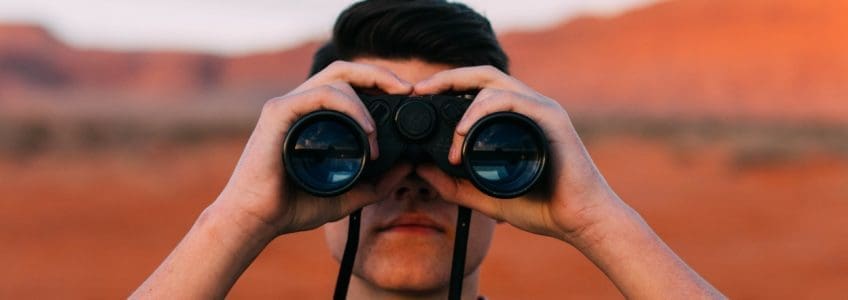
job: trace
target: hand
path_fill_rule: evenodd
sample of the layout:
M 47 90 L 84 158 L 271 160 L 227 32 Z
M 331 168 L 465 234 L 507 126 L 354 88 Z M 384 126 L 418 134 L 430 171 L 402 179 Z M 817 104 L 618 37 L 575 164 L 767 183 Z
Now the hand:
M 410 94 L 413 85 L 403 80 L 387 69 L 376 66 L 337 61 L 320 72 L 286 95 L 267 101 L 262 110 L 260 118 L 226 187 L 214 204 L 223 211 L 238 214 L 236 218 L 248 223 L 247 230 L 272 238 L 280 234 L 313 229 L 325 223 L 343 218 L 355 210 L 382 198 L 380 194 L 388 192 L 385 187 L 391 187 L 400 176 L 384 176 L 385 179 L 375 184 L 361 182 L 345 194 L 331 198 L 317 198 L 286 184 L 286 174 L 281 155 L 285 136 L 290 126 L 301 117 L 318 110 L 333 110 L 341 112 L 355 120 L 367 135 L 372 159 L 377 159 L 378 153 L 374 121 L 352 87 L 367 88 L 378 88 L 390 94 Z M 389 172 L 409 172 L 395 168 Z
M 506 111 L 516 112 L 530 118 L 542 128 L 549 143 L 550 162 L 549 167 L 550 193 L 545 195 L 536 193 L 509 200 L 493 198 L 481 192 L 468 180 L 450 177 L 433 166 L 420 166 L 416 171 L 436 189 L 446 200 L 471 208 L 500 221 L 505 221 L 523 230 L 564 240 L 573 244 L 577 242 L 580 234 L 607 215 L 606 211 L 623 205 L 599 173 L 573 127 L 567 113 L 557 102 L 538 93 L 519 81 L 490 66 L 480 66 L 454 69 L 438 73 L 414 85 L 414 94 L 434 94 L 450 90 L 480 90 L 456 128 L 449 156 L 451 164 L 459 164 L 461 160 L 461 146 L 466 135 L 473 124 L 484 116 L 497 112 Z
M 367 133 L 372 159 L 378 156 L 374 122 L 352 87 L 378 88 L 388 93 L 409 94 L 413 87 L 386 69 L 374 66 L 337 61 L 284 96 L 267 101 L 255 128 L 229 181 L 217 200 L 202 213 L 190 231 L 159 267 L 133 294 L 131 298 L 223 298 L 243 271 L 271 240 L 280 234 L 311 229 L 330 221 L 341 219 L 355 210 L 378 200 L 411 171 L 411 167 L 400 165 L 389 171 L 382 181 L 375 183 L 361 182 L 346 194 L 333 198 L 317 198 L 289 187 L 286 183 L 282 152 L 284 138 L 290 127 L 299 118 L 317 110 L 335 110 L 350 116 Z
M 450 177 L 434 166 L 418 166 L 415 171 L 435 188 L 445 200 L 474 209 L 497 220 L 504 221 L 524 230 L 560 239 L 573 245 L 602 270 L 613 282 L 626 298 L 709 298 L 720 299 L 724 296 L 691 269 L 657 236 L 638 214 L 617 197 L 598 171 L 578 136 L 565 110 L 556 102 L 542 95 L 515 79 L 490 66 L 461 68 L 440 72 L 414 86 L 414 94 L 434 94 L 449 90 L 480 90 L 455 130 L 449 157 L 451 164 L 461 163 L 460 147 L 471 126 L 484 116 L 501 111 L 512 111 L 529 117 L 542 128 L 549 143 L 550 162 L 548 195 L 532 194 L 509 200 L 493 198 L 477 190 L 469 180 Z

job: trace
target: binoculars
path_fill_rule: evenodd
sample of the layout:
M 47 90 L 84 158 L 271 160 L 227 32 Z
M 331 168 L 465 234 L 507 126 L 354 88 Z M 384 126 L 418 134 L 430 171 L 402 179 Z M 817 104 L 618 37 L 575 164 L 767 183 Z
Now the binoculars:
M 370 160 L 367 135 L 354 120 L 339 112 L 327 110 L 315 111 L 297 120 L 288 131 L 283 144 L 283 160 L 287 174 L 298 187 L 316 196 L 327 197 L 339 195 L 349 190 L 360 180 L 378 178 L 396 163 L 403 160 L 415 163 L 432 163 L 451 176 L 468 179 L 481 191 L 491 196 L 501 198 L 515 198 L 531 190 L 542 178 L 548 158 L 548 145 L 542 130 L 530 119 L 514 112 L 499 112 L 485 116 L 473 125 L 465 138 L 461 150 L 463 162 L 459 165 L 451 165 L 447 159 L 455 128 L 473 99 L 474 95 L 432 95 L 424 96 L 382 95 L 378 96 L 359 94 L 376 125 L 377 140 L 380 154 L 376 160 Z

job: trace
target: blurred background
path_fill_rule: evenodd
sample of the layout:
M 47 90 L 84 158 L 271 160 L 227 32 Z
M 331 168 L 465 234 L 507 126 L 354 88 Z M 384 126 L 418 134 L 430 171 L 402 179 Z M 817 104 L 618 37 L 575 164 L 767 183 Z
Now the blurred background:
M 727 295 L 741 299 L 806 298 L 846 298 L 848 278 L 848 82 L 848 2 L 840 0 L 521 1 L 480 1 L 466 2 L 491 18 L 512 61 L 513 75 L 567 107 L 596 163 L 618 194 L 642 214 L 664 240 L 699 273 Z M 117 298 L 127 296 L 156 268 L 224 185 L 257 118 L 262 103 L 304 81 L 313 50 L 328 37 L 334 18 L 350 1 L 144 1 L 0 1 L 0 298 Z M 489 257 L 482 266 L 481 292 L 493 299 L 621 298 L 612 283 L 572 247 L 500 224 Z M 233 288 L 231 298 L 328 298 L 338 269 L 325 247 L 321 230 L 280 237 L 265 250 Z

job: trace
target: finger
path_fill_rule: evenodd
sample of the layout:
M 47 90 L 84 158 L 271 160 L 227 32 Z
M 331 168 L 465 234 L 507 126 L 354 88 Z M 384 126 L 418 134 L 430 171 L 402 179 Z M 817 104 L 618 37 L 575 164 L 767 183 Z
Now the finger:
M 454 165 L 458 165 L 462 162 L 462 157 L 461 148 L 464 142 L 465 134 L 461 135 L 456 133 L 455 129 L 452 137 L 451 148 L 450 146 L 448 157 L 449 162 Z
M 483 118 L 489 115 L 499 112 L 513 112 L 529 118 L 542 128 L 548 142 L 554 142 L 558 139 L 553 138 L 549 133 L 559 131 L 570 126 L 566 113 L 560 105 L 548 98 L 531 96 L 513 91 L 488 88 L 480 91 L 475 99 L 465 112 L 462 118 L 455 128 L 453 139 L 450 152 L 453 156 L 448 159 L 459 164 L 461 153 L 461 147 L 471 128 Z
M 334 87 L 326 85 L 297 94 L 287 96 L 282 99 L 270 104 L 269 109 L 263 109 L 263 116 L 266 112 L 271 116 L 265 117 L 266 122 L 275 122 L 284 123 L 285 128 L 289 128 L 296 120 L 312 112 L 320 110 L 328 110 L 337 111 L 351 117 L 361 128 L 365 133 L 368 139 L 371 158 L 376 159 L 379 154 L 378 145 L 376 137 L 376 127 L 367 109 L 358 98 L 353 98 L 346 93 Z M 263 121 L 262 116 L 259 121 Z
M 503 91 L 491 88 L 487 88 L 480 91 L 466 111 L 460 121 L 455 128 L 448 157 L 450 163 L 457 165 L 461 163 L 462 149 L 461 149 L 468 131 L 470 128 L 467 123 L 475 124 L 474 123 L 483 116 L 478 117 L 475 111 L 479 111 L 482 104 L 485 107 L 490 98 L 497 97 Z
M 486 88 L 496 88 L 505 89 L 526 90 L 525 86 L 506 74 L 491 66 L 475 66 L 452 69 L 436 73 L 430 77 L 415 84 L 414 89 L 415 94 L 425 95 L 436 94 L 447 91 L 459 91 L 480 90 Z
M 469 130 L 478 120 L 492 113 L 502 111 L 513 111 L 515 106 L 515 101 L 504 97 L 507 92 L 497 89 L 487 88 L 480 91 L 474 100 L 468 108 L 454 130 L 451 147 L 449 151 L 449 161 L 455 165 L 461 163 L 462 147 Z
M 465 206 L 482 213 L 496 220 L 503 220 L 499 200 L 481 192 L 469 181 L 452 177 L 446 174 L 434 165 L 427 164 L 425 165 L 418 165 L 415 169 L 416 174 L 437 190 L 442 199 L 460 205 Z
M 340 80 L 349 84 L 354 87 L 365 88 L 377 88 L 390 94 L 408 94 L 412 92 L 412 84 L 399 77 L 388 69 L 380 66 L 342 61 L 335 61 L 302 85 L 306 89 L 314 86 L 332 83 Z
M 356 186 L 344 195 L 341 203 L 341 216 L 346 216 L 358 209 L 365 206 L 387 198 L 393 189 L 405 179 L 413 170 L 411 165 L 407 163 L 402 163 L 394 166 L 390 169 L 378 180 L 376 184 L 364 183 L 357 184 Z
M 518 112 L 518 106 L 534 105 L 525 101 L 518 101 L 520 96 L 514 93 L 503 90 L 491 88 L 487 88 L 480 91 L 475 99 L 467 109 L 455 128 L 456 133 L 464 137 L 473 125 L 480 119 L 495 112 Z M 532 107 L 524 110 L 531 113 L 538 108 Z
M 356 99 L 355 103 L 356 102 L 360 104 L 362 108 L 367 112 L 367 109 L 355 91 L 351 86 L 346 83 L 340 81 L 330 85 L 347 95 L 352 99 Z M 372 145 L 371 150 L 371 154 L 370 159 L 375 160 L 379 157 L 379 150 L 376 130 L 371 133 L 366 133 L 369 141 L 369 145 Z M 369 112 L 366 114 L 368 119 L 371 124 L 375 124 L 373 118 Z
M 349 96 L 349 97 L 358 99 L 358 96 L 356 92 L 348 83 L 341 81 L 338 81 L 327 84 L 337 89 L 343 93 Z

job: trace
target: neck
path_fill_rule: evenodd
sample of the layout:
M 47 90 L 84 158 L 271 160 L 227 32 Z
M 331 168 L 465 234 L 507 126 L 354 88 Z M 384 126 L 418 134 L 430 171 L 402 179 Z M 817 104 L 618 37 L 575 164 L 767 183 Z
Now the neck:
M 377 286 L 365 280 L 354 274 L 352 275 L 347 298 L 353 300 L 368 299 L 391 300 L 424 300 L 437 299 L 442 300 L 448 298 L 449 290 L 449 283 L 446 282 L 444 286 L 436 289 L 423 291 L 395 290 L 388 290 Z M 463 280 L 462 296 L 461 299 L 466 300 L 472 300 L 477 299 L 478 295 L 479 268 L 473 272 L 466 275 Z

